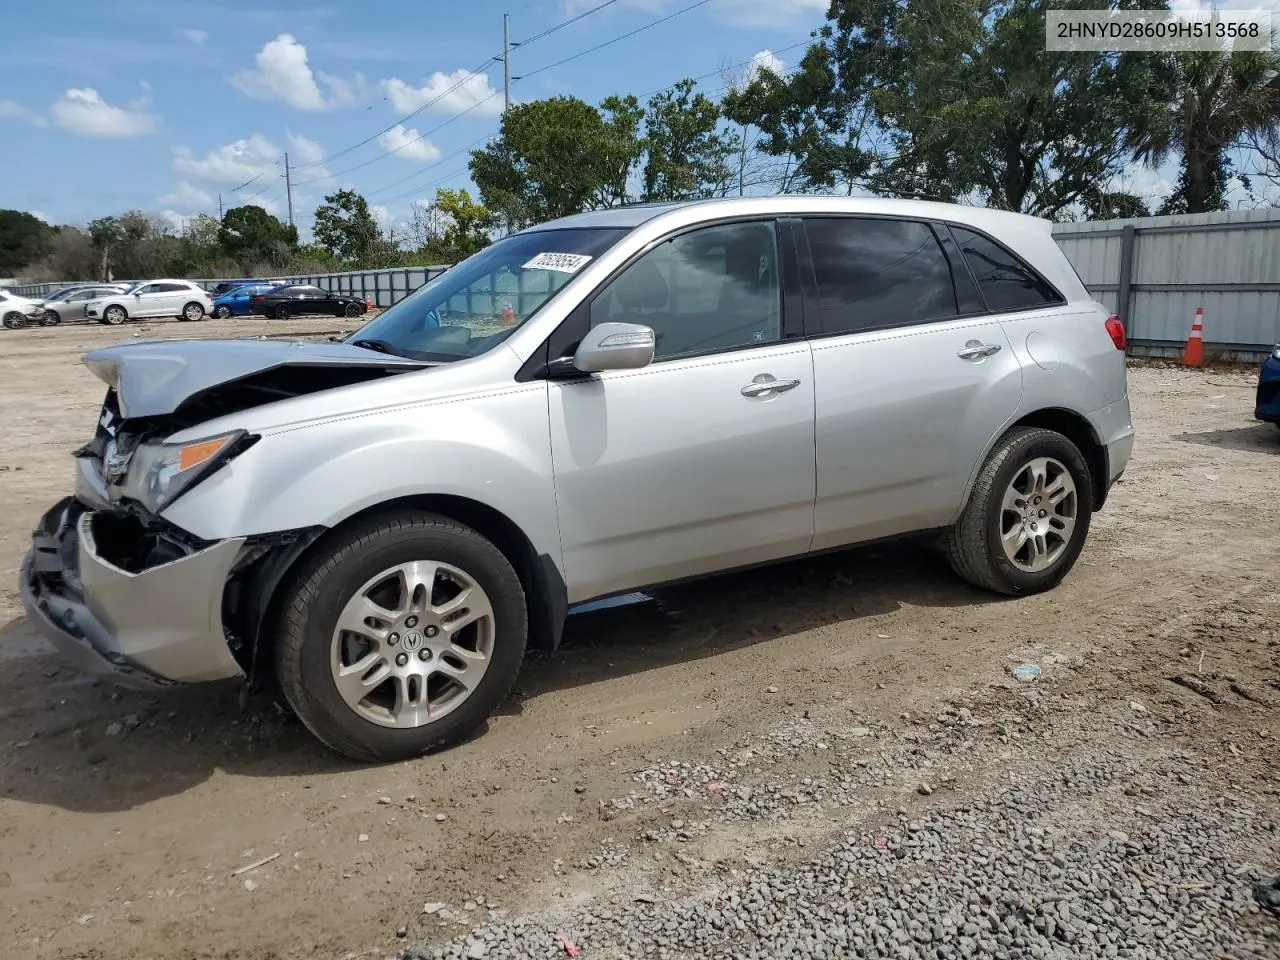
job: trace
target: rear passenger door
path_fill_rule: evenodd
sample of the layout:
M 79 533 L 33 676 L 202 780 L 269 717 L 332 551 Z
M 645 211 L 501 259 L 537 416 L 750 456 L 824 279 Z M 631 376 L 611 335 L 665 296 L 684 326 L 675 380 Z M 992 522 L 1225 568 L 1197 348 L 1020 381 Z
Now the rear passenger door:
M 816 474 L 815 549 L 949 525 L 959 513 L 972 470 L 994 436 L 1003 430 L 1018 408 L 1022 387 L 1021 369 L 999 322 L 987 309 L 946 228 L 919 220 L 842 216 L 804 218 L 801 249 L 806 265 L 806 329 L 814 349 Z

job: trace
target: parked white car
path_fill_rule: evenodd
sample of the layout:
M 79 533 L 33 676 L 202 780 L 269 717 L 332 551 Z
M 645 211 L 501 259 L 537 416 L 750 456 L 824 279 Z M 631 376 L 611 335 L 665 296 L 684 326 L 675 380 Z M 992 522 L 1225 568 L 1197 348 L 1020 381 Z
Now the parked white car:
M 213 309 L 212 295 L 191 281 L 162 279 L 137 283 L 122 293 L 89 302 L 85 308 L 85 316 L 106 324 L 118 325 L 130 319 L 172 317 L 192 321 L 202 320 Z
M 4 327 L 12 329 L 22 327 L 29 324 L 41 322 L 44 312 L 43 301 L 31 299 L 19 296 L 4 290 L 0 290 L 0 318 Z

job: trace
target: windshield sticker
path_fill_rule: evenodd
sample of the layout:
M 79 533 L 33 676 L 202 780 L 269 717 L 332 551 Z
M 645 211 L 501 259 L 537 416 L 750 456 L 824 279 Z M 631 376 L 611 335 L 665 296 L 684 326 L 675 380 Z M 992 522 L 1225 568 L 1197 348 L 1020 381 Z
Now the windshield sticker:
M 565 253 L 541 253 L 523 265 L 522 269 L 540 269 L 549 270 L 571 274 L 575 273 L 593 258 L 588 255 Z

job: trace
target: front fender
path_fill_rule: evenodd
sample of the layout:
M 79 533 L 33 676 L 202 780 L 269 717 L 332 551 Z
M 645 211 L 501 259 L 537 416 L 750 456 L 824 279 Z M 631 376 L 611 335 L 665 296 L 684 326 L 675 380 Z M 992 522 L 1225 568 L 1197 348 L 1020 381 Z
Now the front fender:
M 164 518 L 206 540 L 250 536 L 308 527 L 331 527 L 376 504 L 403 497 L 429 494 L 462 496 L 498 510 L 521 528 L 537 552 L 561 560 L 547 416 L 546 383 L 519 384 L 495 394 L 422 403 L 318 422 L 275 432 L 265 431 L 257 444 L 161 512 Z

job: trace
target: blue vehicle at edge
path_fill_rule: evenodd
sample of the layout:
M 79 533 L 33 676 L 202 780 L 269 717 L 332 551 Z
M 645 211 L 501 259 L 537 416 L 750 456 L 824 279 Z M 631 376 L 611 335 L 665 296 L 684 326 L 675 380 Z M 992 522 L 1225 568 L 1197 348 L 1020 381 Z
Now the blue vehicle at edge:
M 1271 355 L 1264 360 L 1260 368 L 1256 399 L 1255 418 L 1262 421 L 1271 422 L 1280 428 L 1280 343 L 1272 348 Z
M 213 300 L 212 315 L 217 318 L 223 318 L 233 316 L 248 316 L 251 312 L 252 296 L 272 290 L 277 284 L 267 282 L 249 282 L 233 288 L 217 296 Z

